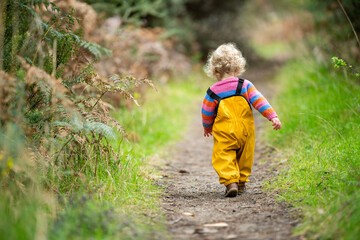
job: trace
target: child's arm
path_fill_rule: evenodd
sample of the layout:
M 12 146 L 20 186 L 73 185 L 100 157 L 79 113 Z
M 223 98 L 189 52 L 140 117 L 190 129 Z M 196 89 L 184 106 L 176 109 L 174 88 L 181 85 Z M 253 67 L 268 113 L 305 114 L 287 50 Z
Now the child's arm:
M 204 130 L 204 136 L 206 136 L 208 137 L 212 135 L 212 126 L 214 121 L 215 115 L 216 117 L 215 110 L 218 103 L 215 99 L 211 98 L 207 93 L 203 101 L 202 110 L 202 122 Z
M 281 127 L 281 123 L 276 113 L 272 107 L 266 99 L 255 87 L 250 81 L 246 80 L 245 81 L 241 92 L 250 103 L 256 109 L 265 117 L 270 121 L 272 121 L 274 129 L 275 130 L 279 130 Z

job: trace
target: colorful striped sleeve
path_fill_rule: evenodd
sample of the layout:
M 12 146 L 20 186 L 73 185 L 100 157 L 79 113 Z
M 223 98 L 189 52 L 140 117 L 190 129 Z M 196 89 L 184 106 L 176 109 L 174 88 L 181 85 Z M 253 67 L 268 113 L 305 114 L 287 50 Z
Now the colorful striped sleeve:
M 216 117 L 215 111 L 218 101 L 212 98 L 207 94 L 206 95 L 203 101 L 202 108 L 202 123 L 204 128 L 204 132 L 207 133 L 208 133 L 212 132 L 212 126 L 214 121 L 215 115 Z
M 269 120 L 270 120 L 275 117 L 278 117 L 276 113 L 272 107 L 262 94 L 260 93 L 250 81 L 246 80 L 245 79 L 242 89 L 241 94 L 250 102 L 253 107 L 257 110 L 265 117 Z

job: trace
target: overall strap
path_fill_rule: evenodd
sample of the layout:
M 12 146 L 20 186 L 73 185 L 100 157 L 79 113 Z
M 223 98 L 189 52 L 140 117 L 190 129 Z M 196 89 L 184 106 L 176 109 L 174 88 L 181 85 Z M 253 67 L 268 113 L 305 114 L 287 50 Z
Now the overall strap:
M 219 103 L 221 99 L 217 94 L 216 94 L 209 88 L 208 87 L 207 93 L 210 97 L 218 101 Z
M 209 88 L 208 87 L 207 93 L 210 97 L 216 100 L 217 100 L 218 104 L 216 105 L 215 112 L 215 117 L 217 114 L 218 109 L 221 99 L 221 97 L 220 97 L 216 94 Z
M 241 91 L 244 81 L 244 79 L 240 78 L 239 77 L 239 82 L 237 87 L 235 95 L 237 96 L 242 96 L 247 102 L 251 110 L 252 110 L 252 108 L 250 102 L 248 102 L 246 98 L 242 95 L 241 95 Z
M 241 91 L 244 81 L 245 80 L 241 78 L 237 78 L 239 79 L 239 81 L 236 91 L 235 95 L 241 95 Z

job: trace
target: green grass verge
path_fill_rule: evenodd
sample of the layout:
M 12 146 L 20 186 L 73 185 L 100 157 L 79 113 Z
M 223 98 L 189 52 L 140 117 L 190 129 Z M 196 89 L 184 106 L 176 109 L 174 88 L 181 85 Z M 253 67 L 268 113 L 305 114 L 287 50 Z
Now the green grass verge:
M 7 182 L 0 182 L 2 189 L 0 196 L 0 239 L 131 239 L 169 239 L 164 222 L 164 217 L 161 212 L 159 199 L 162 193 L 162 189 L 154 184 L 159 175 L 153 166 L 153 161 L 162 162 L 157 155 L 165 154 L 168 146 L 181 138 L 187 127 L 195 106 L 194 102 L 203 98 L 205 86 L 209 85 L 203 76 L 195 73 L 184 79 L 176 79 L 166 85 L 158 86 L 158 92 L 149 89 L 144 96 L 145 100 L 141 107 L 135 107 L 131 110 L 124 108 L 116 110 L 113 114 L 121 123 L 128 133 L 138 136 L 134 141 L 114 141 L 113 147 L 119 154 L 120 158 L 105 159 L 97 164 L 97 175 L 94 175 L 95 162 L 90 162 L 89 173 L 85 172 L 77 175 L 65 172 L 66 181 L 60 183 L 65 184 L 64 189 L 73 189 L 65 193 L 54 193 L 50 186 L 43 186 L 41 178 L 47 178 L 46 171 L 47 167 L 41 165 L 27 166 L 28 157 L 21 140 L 23 137 L 17 129 L 0 131 L 0 143 L 16 151 L 20 155 L 14 159 L 5 158 L 0 150 L 0 163 L 4 170 L 0 172 L 5 177 L 14 171 L 20 172 L 27 168 L 26 174 L 18 174 L 27 178 L 27 185 L 22 185 L 23 179 L 10 178 Z M 17 135 L 21 139 L 16 141 Z
M 188 123 L 196 105 L 192 104 L 197 100 L 201 101 L 206 89 L 205 85 L 210 83 L 204 76 L 198 73 L 195 73 L 184 80 L 176 80 L 160 87 L 156 93 L 155 90 L 150 89 L 144 97 L 146 102 L 140 107 L 134 106 L 132 110 L 125 109 L 121 109 L 113 114 L 114 116 L 126 130 L 129 135 L 130 143 L 123 141 L 121 143 L 121 150 L 124 154 L 128 151 L 135 151 L 138 157 L 147 156 L 157 153 L 163 147 L 171 143 L 180 138 L 185 131 Z
M 296 207 L 301 209 L 304 215 L 303 223 L 297 227 L 297 232 L 306 234 L 313 239 L 358 239 L 360 232 L 360 131 L 359 123 L 360 115 L 360 88 L 358 79 L 352 78 L 341 72 L 337 72 L 329 67 L 308 60 L 289 63 L 282 69 L 277 77 L 280 92 L 272 103 L 280 116 L 283 124 L 280 132 L 267 132 L 267 140 L 286 153 L 287 157 L 287 167 L 274 179 L 269 187 L 277 189 L 280 193 L 280 198 L 292 203 Z
M 159 165 L 159 156 L 166 152 L 165 148 L 179 139 L 185 131 L 194 110 L 194 102 L 203 97 L 205 88 L 200 87 L 204 76 L 192 74 L 186 79 L 178 79 L 162 86 L 158 86 L 158 92 L 150 88 L 142 98 L 144 103 L 139 107 L 134 106 L 130 109 L 123 107 L 113 112 L 114 116 L 129 134 L 129 141 L 120 139 L 114 144 L 114 148 L 118 148 L 121 157 L 120 161 L 111 163 L 99 163 L 97 176 L 89 182 L 91 194 L 77 195 L 67 203 L 65 208 L 55 222 L 51 230 L 52 239 L 65 239 L 73 236 L 100 239 L 164 239 L 168 238 L 164 224 L 164 220 L 159 205 L 159 198 L 161 194 L 161 189 L 153 184 L 159 175 L 149 161 L 156 161 Z

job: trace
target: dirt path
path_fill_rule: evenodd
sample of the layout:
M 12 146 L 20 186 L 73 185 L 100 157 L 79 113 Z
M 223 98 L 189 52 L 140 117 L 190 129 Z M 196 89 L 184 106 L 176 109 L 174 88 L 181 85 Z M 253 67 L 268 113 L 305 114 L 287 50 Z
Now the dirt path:
M 163 177 L 162 184 L 166 190 L 162 205 L 168 221 L 168 228 L 174 239 L 291 239 L 291 230 L 296 225 L 296 221 L 285 204 L 275 201 L 276 194 L 270 194 L 263 191 L 263 181 L 268 180 L 277 173 L 278 165 L 270 159 L 277 158 L 279 153 L 271 153 L 264 143 L 260 144 L 258 139 L 264 127 L 272 127 L 255 109 L 254 114 L 256 125 L 256 133 L 257 137 L 253 172 L 248 185 L 247 192 L 235 198 L 223 198 L 225 187 L 218 183 L 218 177 L 211 164 L 212 146 L 212 139 L 203 137 L 200 115 L 201 102 L 199 102 L 199 108 L 186 136 L 183 140 L 176 145 L 163 170 Z M 248 72 L 245 77 L 252 81 L 259 90 L 266 96 L 270 96 L 271 84 L 260 80 L 269 78 L 274 70 L 273 66 L 266 71 L 258 72 Z M 228 226 L 219 227 L 203 226 L 212 223 L 221 223 Z M 193 216 L 182 214 L 190 212 Z

